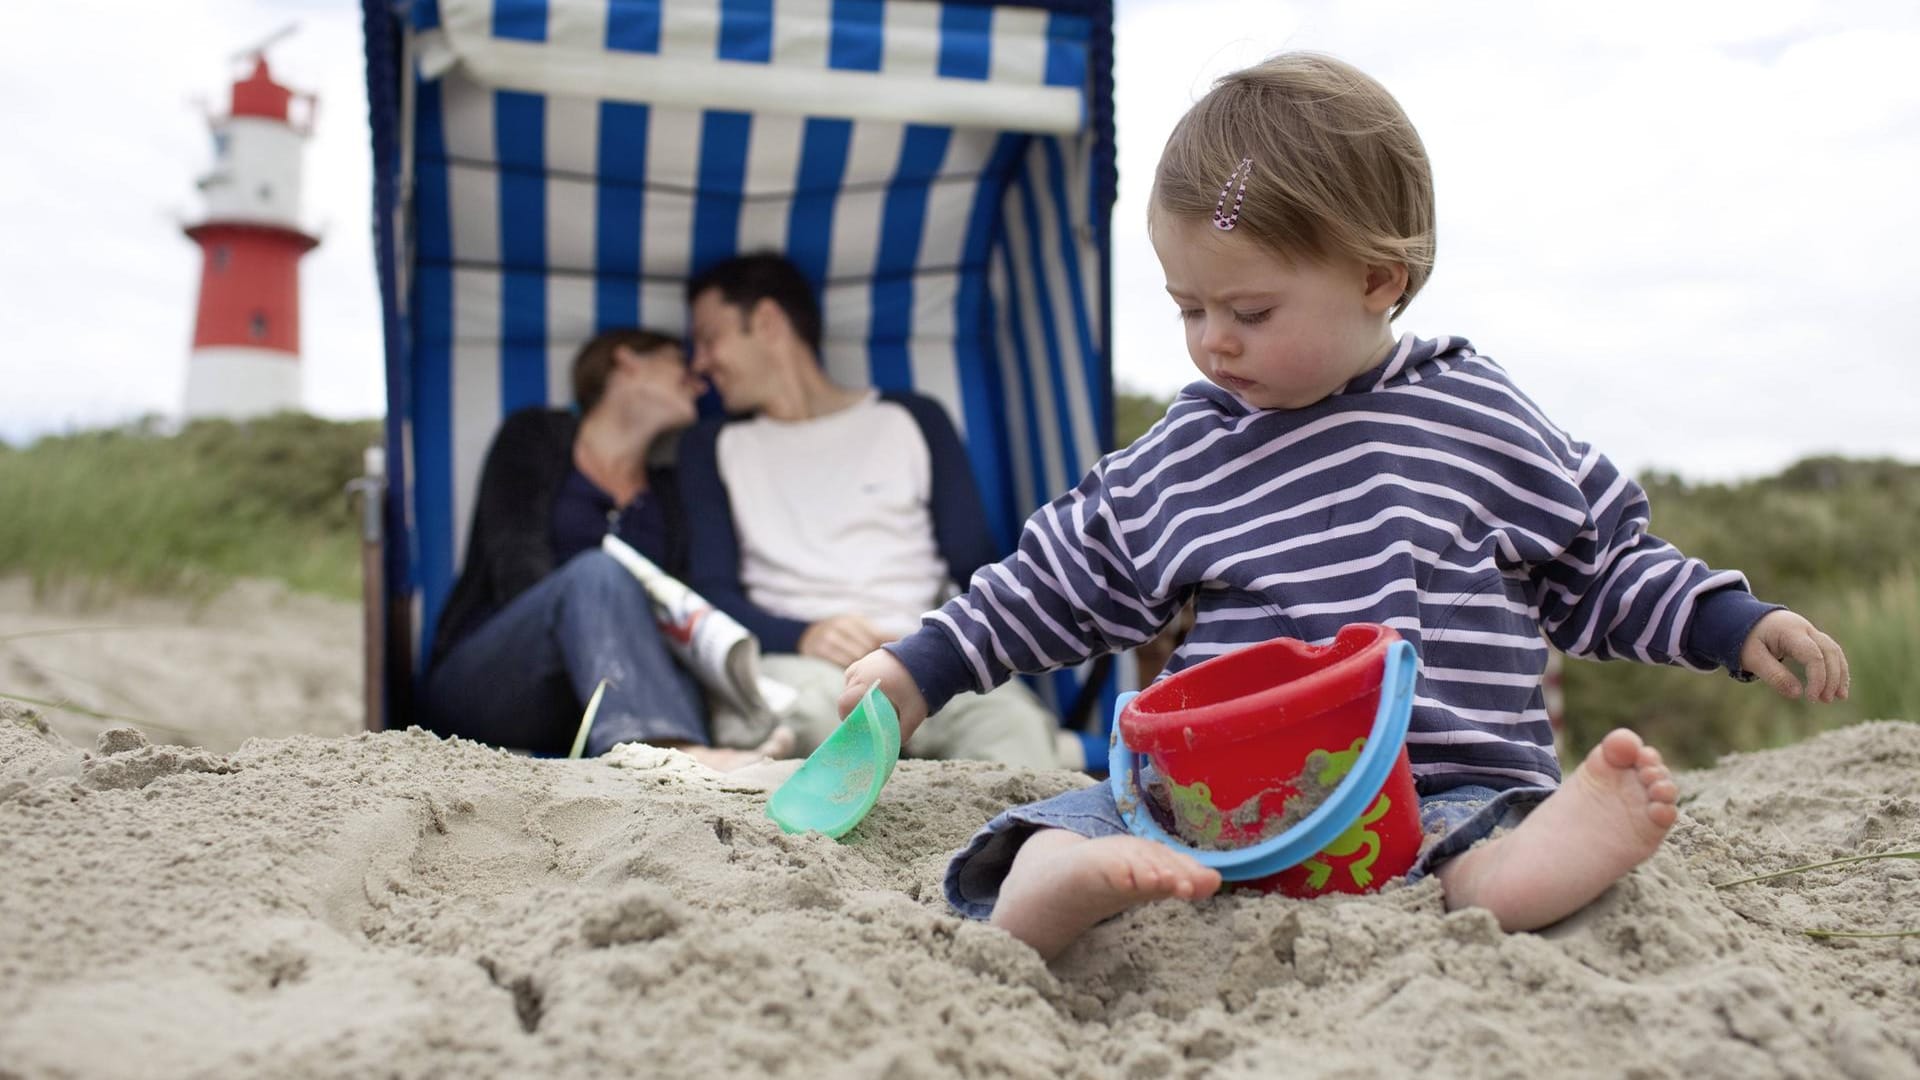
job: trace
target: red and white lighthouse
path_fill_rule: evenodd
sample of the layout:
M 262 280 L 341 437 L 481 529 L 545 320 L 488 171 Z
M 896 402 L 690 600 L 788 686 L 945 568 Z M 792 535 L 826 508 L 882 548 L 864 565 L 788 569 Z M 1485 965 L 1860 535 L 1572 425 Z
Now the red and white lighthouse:
M 202 250 L 202 273 L 184 408 L 186 416 L 242 418 L 301 407 L 299 308 L 299 260 L 319 242 L 299 221 L 303 145 L 310 132 L 314 98 L 274 82 L 262 51 L 255 54 L 251 74 L 233 84 L 229 115 L 209 119 L 214 148 L 214 168 L 197 182 L 205 200 L 204 217 L 183 230 Z

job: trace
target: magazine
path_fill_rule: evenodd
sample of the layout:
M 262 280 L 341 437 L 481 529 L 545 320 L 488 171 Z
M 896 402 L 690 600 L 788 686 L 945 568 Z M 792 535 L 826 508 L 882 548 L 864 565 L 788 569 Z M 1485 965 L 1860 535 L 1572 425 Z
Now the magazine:
M 791 708 L 797 695 L 789 686 L 759 675 L 759 641 L 745 627 L 660 568 L 618 537 L 608 534 L 602 541 L 602 549 L 626 567 L 646 589 L 658 624 L 670 650 L 725 707 L 740 716 L 755 730 L 770 731 L 777 719 Z

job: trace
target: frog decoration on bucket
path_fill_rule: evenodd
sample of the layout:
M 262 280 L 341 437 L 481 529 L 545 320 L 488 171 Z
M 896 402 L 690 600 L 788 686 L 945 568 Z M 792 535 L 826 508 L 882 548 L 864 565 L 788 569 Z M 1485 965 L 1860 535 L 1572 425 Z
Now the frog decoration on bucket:
M 1168 790 L 1168 801 L 1181 836 L 1208 846 L 1217 846 L 1224 828 L 1225 816 L 1214 804 L 1210 786 L 1203 781 L 1190 785 L 1170 784 Z
M 1317 892 L 1323 890 L 1331 879 L 1332 867 L 1320 857 L 1348 858 L 1366 847 L 1366 855 L 1345 865 L 1355 886 L 1365 890 L 1374 879 L 1370 868 L 1379 856 L 1381 845 L 1379 835 L 1371 827 L 1390 811 L 1392 803 L 1383 791 L 1366 812 L 1317 855 L 1303 864 L 1308 872 L 1308 887 Z M 1317 777 L 1319 784 L 1329 787 L 1336 784 L 1352 770 L 1367 739 L 1362 737 L 1354 740 L 1347 751 L 1335 752 L 1320 751 L 1314 756 L 1324 756 L 1325 762 Z
M 1314 857 L 1302 864 L 1307 871 L 1307 888 L 1317 893 L 1326 889 L 1334 868 L 1323 858 L 1346 859 L 1365 849 L 1365 855 L 1345 864 L 1348 873 L 1356 888 L 1366 889 L 1374 879 L 1370 868 L 1379 856 L 1382 844 L 1378 833 L 1371 827 L 1391 811 L 1392 801 L 1383 791 L 1363 814 Z M 1169 784 L 1168 800 L 1182 837 L 1209 846 L 1218 846 L 1228 816 L 1214 805 L 1210 786 L 1203 781 L 1190 785 Z M 1322 791 L 1329 791 L 1352 771 L 1368 739 L 1363 737 L 1355 739 L 1346 751 L 1315 750 L 1308 758 L 1308 769 L 1318 769 L 1315 778 Z

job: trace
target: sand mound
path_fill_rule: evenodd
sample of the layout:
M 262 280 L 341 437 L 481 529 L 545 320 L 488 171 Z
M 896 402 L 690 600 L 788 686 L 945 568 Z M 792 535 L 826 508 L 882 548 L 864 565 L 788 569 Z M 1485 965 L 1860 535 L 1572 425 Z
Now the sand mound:
M 1548 934 L 1503 936 L 1482 913 L 1445 914 L 1432 883 L 1361 899 L 1309 902 L 1236 895 L 1197 905 L 1155 905 L 1104 924 L 1051 969 L 999 932 L 949 915 L 937 887 L 947 853 L 997 809 L 1085 781 L 983 765 L 904 762 L 872 817 L 845 843 L 784 836 L 761 814 L 765 795 L 736 789 L 677 754 L 636 755 L 624 766 L 524 759 L 418 733 L 251 741 L 228 755 L 155 745 L 115 732 L 85 753 L 8 706 L 0 732 L 0 1076 L 759 1075 L 1271 1076 L 1275 1075 L 1920 1076 L 1920 941 L 1818 941 L 1797 928 L 1920 926 L 1920 862 L 1885 860 L 1717 892 L 1707 883 L 1842 854 L 1920 845 L 1920 726 L 1868 724 L 1684 777 L 1685 812 L 1667 849 L 1589 910 Z

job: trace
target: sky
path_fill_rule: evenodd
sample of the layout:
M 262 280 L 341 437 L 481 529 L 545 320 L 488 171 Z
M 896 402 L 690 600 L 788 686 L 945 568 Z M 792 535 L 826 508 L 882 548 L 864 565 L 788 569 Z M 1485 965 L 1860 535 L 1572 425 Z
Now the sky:
M 1920 285 L 1911 269 L 1920 235 L 1920 87 L 1920 7 L 1908 2 L 1622 2 L 1598 4 L 1119 0 L 1115 33 L 1120 196 L 1114 215 L 1114 366 L 1124 387 L 1167 395 L 1194 377 L 1143 223 L 1157 149 L 1180 114 L 1217 76 L 1286 48 L 1325 51 L 1355 63 L 1391 89 L 1420 131 L 1435 166 L 1439 232 L 1435 275 L 1397 325 L 1402 332 L 1462 335 L 1500 362 L 1557 423 L 1634 471 L 1657 467 L 1700 480 L 1759 476 L 1814 452 L 1920 459 Z M 178 228 L 198 211 L 193 181 L 211 164 L 204 109 L 224 110 L 236 53 L 292 21 L 300 30 L 270 52 L 277 78 L 321 98 L 306 161 L 306 219 L 324 241 L 303 263 L 303 370 L 308 408 L 342 419 L 382 413 L 381 337 L 370 233 L 369 160 L 358 5 L 347 0 L 65 0 L 60 4 L 0 4 L 0 122 L 9 152 L 0 190 L 0 437 L 17 444 L 38 435 L 180 408 L 200 256 Z

